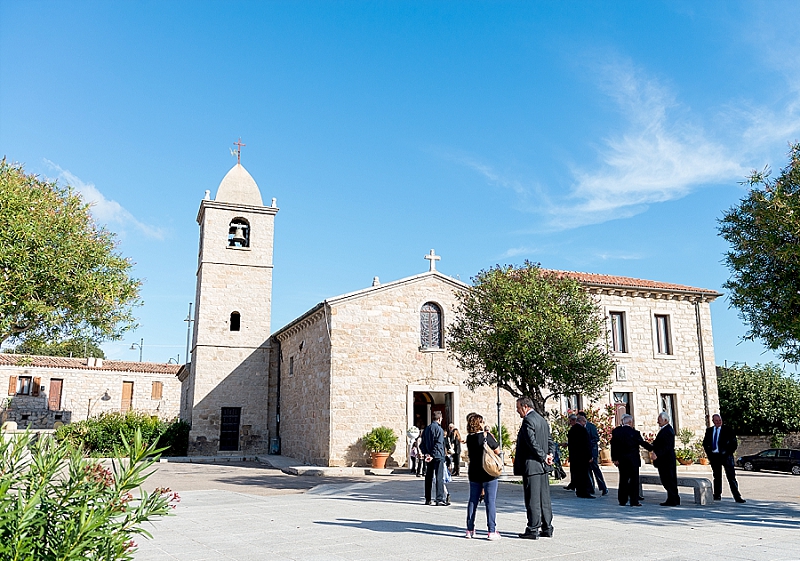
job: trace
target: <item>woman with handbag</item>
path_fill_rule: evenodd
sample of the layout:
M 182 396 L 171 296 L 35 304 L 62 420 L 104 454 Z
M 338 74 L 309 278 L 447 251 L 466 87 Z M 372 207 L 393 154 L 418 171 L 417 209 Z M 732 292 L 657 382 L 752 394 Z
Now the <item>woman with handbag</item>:
M 493 435 L 484 431 L 483 417 L 472 413 L 468 418 L 467 423 L 468 434 L 466 443 L 469 461 L 468 470 L 468 477 L 470 485 L 470 496 L 467 511 L 467 523 L 466 538 L 473 538 L 475 534 L 475 519 L 479 498 L 483 492 L 487 518 L 488 534 L 488 539 L 493 541 L 500 539 L 500 534 L 496 530 L 496 513 L 495 502 L 498 484 L 497 477 L 488 473 L 484 468 L 484 454 L 500 455 L 500 447 Z

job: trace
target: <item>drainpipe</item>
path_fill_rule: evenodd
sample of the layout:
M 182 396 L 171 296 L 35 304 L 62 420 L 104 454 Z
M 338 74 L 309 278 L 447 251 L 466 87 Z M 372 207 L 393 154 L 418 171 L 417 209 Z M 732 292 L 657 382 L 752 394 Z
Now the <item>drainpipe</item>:
M 276 433 L 277 447 L 276 454 L 280 454 L 280 423 L 281 401 L 281 375 L 282 353 L 280 341 L 276 338 L 274 340 L 277 347 L 278 358 L 277 363 L 276 398 Z M 272 452 L 272 447 L 270 442 L 270 452 Z
M 705 422 L 706 426 L 710 426 L 710 418 L 706 369 L 702 333 L 702 328 L 700 310 L 700 298 L 698 297 L 694 303 L 696 319 L 698 342 L 700 365 L 704 403 Z

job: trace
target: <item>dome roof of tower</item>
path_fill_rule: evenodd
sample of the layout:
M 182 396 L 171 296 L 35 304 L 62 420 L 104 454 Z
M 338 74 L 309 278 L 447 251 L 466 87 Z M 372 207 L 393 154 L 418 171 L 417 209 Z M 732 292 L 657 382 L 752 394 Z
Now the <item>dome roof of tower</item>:
M 258 187 L 255 181 L 252 177 L 241 164 L 237 163 L 225 176 L 221 182 L 217 191 L 215 200 L 221 202 L 249 205 L 252 206 L 263 206 L 262 198 Z

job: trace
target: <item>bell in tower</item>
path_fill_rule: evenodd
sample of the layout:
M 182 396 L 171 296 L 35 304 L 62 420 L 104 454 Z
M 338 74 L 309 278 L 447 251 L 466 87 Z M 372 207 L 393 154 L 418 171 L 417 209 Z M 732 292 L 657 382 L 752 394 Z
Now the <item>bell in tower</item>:
M 238 218 L 233 220 L 230 224 L 228 238 L 229 246 L 234 247 L 249 247 L 249 224 L 243 219 Z

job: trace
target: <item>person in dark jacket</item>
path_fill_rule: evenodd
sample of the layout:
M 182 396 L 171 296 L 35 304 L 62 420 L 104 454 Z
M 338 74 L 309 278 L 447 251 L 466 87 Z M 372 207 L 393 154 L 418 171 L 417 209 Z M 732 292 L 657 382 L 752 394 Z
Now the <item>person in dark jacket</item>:
M 661 428 L 652 444 L 653 449 L 651 456 L 654 466 L 658 469 L 660 480 L 667 493 L 667 500 L 659 504 L 662 506 L 680 506 L 680 498 L 678 492 L 675 446 L 675 432 L 669 421 L 669 415 L 665 412 L 660 412 L 657 422 Z
M 739 491 L 734 468 L 734 459 L 733 454 L 737 448 L 738 442 L 733 430 L 722 424 L 722 420 L 719 414 L 712 415 L 712 421 L 714 426 L 707 428 L 703 441 L 703 445 L 713 471 L 713 500 L 720 500 L 722 484 L 721 479 L 721 473 L 723 466 L 733 497 L 737 503 L 746 503 Z
M 574 488 L 577 496 L 580 498 L 595 498 L 590 489 L 589 467 L 591 456 L 591 451 L 588 433 L 581 423 L 577 422 L 577 415 L 571 413 L 568 418 L 570 426 L 567 436 L 570 462 L 570 472 L 571 484 Z
M 533 402 L 528 396 L 517 399 L 516 410 L 523 420 L 518 434 L 514 462 L 514 474 L 522 476 L 524 496 L 527 518 L 526 530 L 518 536 L 524 539 L 535 539 L 553 536 L 552 510 L 550 494 L 549 475 L 552 469 L 555 444 L 552 440 L 548 423 L 542 416 L 533 409 Z
M 488 474 L 483 468 L 484 442 L 498 455 L 500 451 L 500 446 L 492 434 L 484 431 L 484 424 L 482 416 L 472 413 L 467 423 L 468 436 L 466 442 L 469 462 L 468 467 L 468 476 L 470 488 L 470 495 L 467 510 L 466 529 L 466 538 L 473 538 L 475 531 L 475 517 L 480 498 L 483 493 L 487 519 L 488 539 L 493 541 L 499 539 L 500 535 L 496 529 L 496 511 L 495 502 L 498 484 L 497 478 Z
M 608 495 L 608 488 L 605 482 L 603 474 L 600 468 L 599 453 L 599 445 L 600 439 L 597 427 L 592 422 L 588 421 L 585 412 L 580 411 L 577 415 L 579 423 L 587 430 L 591 452 L 591 459 L 589 468 L 590 492 L 594 493 L 594 481 L 596 481 L 597 485 L 603 496 Z
M 611 455 L 613 463 L 619 468 L 618 502 L 623 507 L 630 501 L 630 506 L 635 507 L 641 506 L 639 499 L 639 470 L 641 462 L 639 446 L 651 451 L 653 446 L 644 441 L 639 431 L 633 428 L 633 417 L 626 413 L 622 418 L 622 424 L 613 430 L 611 440 Z
M 449 428 L 448 439 L 449 448 L 452 452 L 451 457 L 451 472 L 452 476 L 460 476 L 460 469 L 462 449 L 462 442 L 461 435 L 457 427 L 451 424 Z
M 436 477 L 436 506 L 446 506 L 444 483 L 445 458 L 446 452 L 444 431 L 441 426 L 442 411 L 433 411 L 433 420 L 423 432 L 421 447 L 427 467 L 425 475 L 425 505 L 433 505 L 431 498 L 433 478 Z

